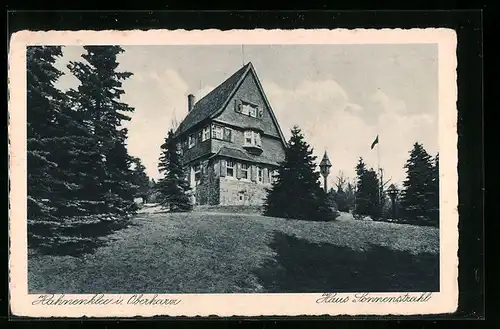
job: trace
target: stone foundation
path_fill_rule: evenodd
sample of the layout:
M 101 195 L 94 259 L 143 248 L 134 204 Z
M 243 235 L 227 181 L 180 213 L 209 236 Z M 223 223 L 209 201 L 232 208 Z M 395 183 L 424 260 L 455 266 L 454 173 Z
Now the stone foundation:
M 223 178 L 219 178 L 219 205 L 234 205 L 257 206 L 262 206 L 267 195 L 266 188 L 270 188 L 270 184 L 258 184 L 254 182 L 244 180 L 230 179 L 221 177 Z

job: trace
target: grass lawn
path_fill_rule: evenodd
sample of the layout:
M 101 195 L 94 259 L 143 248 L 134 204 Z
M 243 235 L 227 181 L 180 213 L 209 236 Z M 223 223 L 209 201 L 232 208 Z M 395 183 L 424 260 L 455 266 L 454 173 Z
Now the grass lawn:
M 204 212 L 188 214 L 140 214 L 134 219 L 131 227 L 116 232 L 109 237 L 110 242 L 91 253 L 77 257 L 31 254 L 28 261 L 29 293 L 237 293 L 286 292 L 429 291 L 439 291 L 439 232 L 435 228 L 376 222 L 355 221 L 313 222 L 280 219 L 247 214 L 228 214 Z

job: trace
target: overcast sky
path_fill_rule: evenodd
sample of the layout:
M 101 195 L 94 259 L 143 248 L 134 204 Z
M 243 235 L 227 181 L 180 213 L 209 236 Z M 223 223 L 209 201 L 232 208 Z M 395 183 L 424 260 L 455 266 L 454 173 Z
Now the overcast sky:
M 355 178 L 354 168 L 360 156 L 371 166 L 377 169 L 377 149 L 370 150 L 370 145 L 379 133 L 380 167 L 385 168 L 384 177 L 398 184 L 405 178 L 404 164 L 415 141 L 421 142 L 432 156 L 438 151 L 438 77 L 437 44 L 410 44 L 405 45 L 281 45 L 243 46 L 239 45 L 231 46 L 124 46 L 125 52 L 119 56 L 119 70 L 132 72 L 133 76 L 124 83 L 125 94 L 122 99 L 136 109 L 127 125 L 129 132 L 128 148 L 130 154 L 141 158 L 151 178 L 159 178 L 157 167 L 161 144 L 174 119 L 180 122 L 187 113 L 187 95 L 192 92 L 199 99 L 241 67 L 243 62 L 252 62 L 284 133 L 288 139 L 291 127 L 296 123 L 302 129 L 307 141 L 314 149 L 319 161 L 326 149 L 333 164 L 331 182 L 341 170 L 349 177 Z M 57 63 L 57 67 L 68 73 L 66 66 L 70 60 L 81 60 L 82 48 L 78 46 L 68 46 L 63 49 L 64 57 Z M 78 81 L 67 73 L 57 84 L 62 89 L 77 86 Z

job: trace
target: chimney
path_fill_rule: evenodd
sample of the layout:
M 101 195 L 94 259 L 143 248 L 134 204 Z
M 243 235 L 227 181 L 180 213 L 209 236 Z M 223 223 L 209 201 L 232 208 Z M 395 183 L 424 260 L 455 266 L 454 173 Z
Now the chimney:
M 188 112 L 190 112 L 192 110 L 195 103 L 195 96 L 193 94 L 189 94 L 188 97 Z

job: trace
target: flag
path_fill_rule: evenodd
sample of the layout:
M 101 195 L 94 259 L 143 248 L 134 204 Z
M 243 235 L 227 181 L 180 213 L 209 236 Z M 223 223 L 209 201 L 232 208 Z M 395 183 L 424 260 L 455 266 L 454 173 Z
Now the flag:
M 377 136 L 371 145 L 371 149 L 372 149 L 376 146 L 375 145 L 379 143 L 379 139 L 378 134 Z

